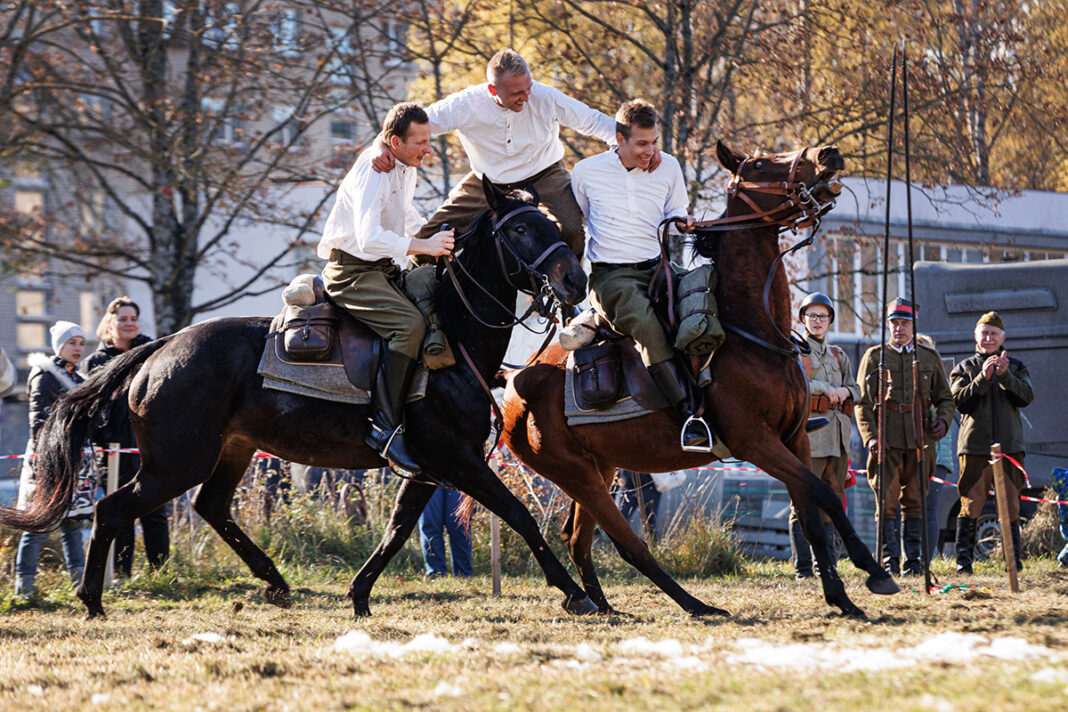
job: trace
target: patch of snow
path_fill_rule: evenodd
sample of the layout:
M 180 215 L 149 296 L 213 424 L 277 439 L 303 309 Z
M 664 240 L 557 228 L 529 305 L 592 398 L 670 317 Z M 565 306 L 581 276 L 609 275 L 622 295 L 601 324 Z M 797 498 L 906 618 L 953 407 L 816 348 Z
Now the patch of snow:
M 442 681 L 434 689 L 433 693 L 435 697 L 459 697 L 464 695 L 464 690 L 453 684 Z
M 592 648 L 589 644 L 584 642 L 576 646 L 574 653 L 576 658 L 583 661 L 592 662 L 598 662 L 603 659 L 601 655 L 594 650 Z
M 682 644 L 674 639 L 666 639 L 654 642 L 642 637 L 623 640 L 618 646 L 619 650 L 624 653 L 675 658 L 683 656 Z
M 920 704 L 925 706 L 937 712 L 956 712 L 956 709 L 951 702 L 944 698 L 936 697 L 926 693 L 920 700 Z
M 30 685 L 26 688 L 28 693 L 36 696 L 44 696 L 44 688 L 39 685 Z
M 201 643 L 212 645 L 220 645 L 227 642 L 225 637 L 217 633 L 211 632 L 204 632 L 195 634 L 183 640 L 181 645 L 188 646 L 192 646 Z
M 110 693 L 104 692 L 96 693 L 91 696 L 91 704 L 104 704 L 110 701 Z
M 451 652 L 460 647 L 450 644 L 448 640 L 429 633 L 420 634 L 407 643 L 403 644 L 393 641 L 374 641 L 367 632 L 355 630 L 347 633 L 337 639 L 333 645 L 333 651 L 370 655 L 388 656 L 397 658 L 413 652 Z
M 1037 671 L 1030 676 L 1030 680 L 1043 683 L 1056 684 L 1068 683 L 1068 670 L 1055 668 L 1046 667 Z

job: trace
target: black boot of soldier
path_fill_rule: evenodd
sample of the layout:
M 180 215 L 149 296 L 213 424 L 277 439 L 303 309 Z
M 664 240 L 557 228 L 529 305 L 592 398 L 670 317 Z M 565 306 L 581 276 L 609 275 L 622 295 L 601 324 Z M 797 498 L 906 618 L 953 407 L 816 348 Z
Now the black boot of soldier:
M 677 414 L 682 421 L 682 429 L 681 443 L 682 449 L 690 451 L 710 452 L 715 443 L 710 428 L 704 419 L 696 416 L 690 405 L 685 388 L 678 375 L 674 364 L 670 360 L 649 365 L 648 369 L 655 383 L 668 402 L 672 404 Z
M 883 567 L 895 576 L 900 575 L 900 551 L 899 528 L 897 514 L 887 515 L 883 522 L 883 549 L 881 553 Z
M 956 523 L 956 570 L 958 574 L 972 575 L 973 571 L 974 551 L 976 527 L 976 520 L 966 517 L 958 517 Z
M 364 441 L 384 458 L 413 474 L 419 474 L 421 470 L 408 448 L 404 438 L 403 410 L 410 384 L 417 362 L 401 352 L 387 351 L 381 362 L 373 395 L 374 414 Z
M 813 578 L 813 561 L 810 547 L 804 535 L 801 523 L 798 519 L 791 519 L 789 523 L 789 534 L 793 564 L 795 568 L 795 576 L 797 580 Z
M 904 520 L 904 526 L 903 539 L 905 555 L 905 561 L 903 567 L 903 575 L 918 576 L 923 574 L 922 547 L 922 519 L 918 517 L 909 517 Z
M 1019 520 L 1017 519 L 1011 523 L 1011 536 L 1013 544 L 1017 572 L 1022 571 L 1023 567 L 1022 560 L 1021 537 L 1021 529 Z

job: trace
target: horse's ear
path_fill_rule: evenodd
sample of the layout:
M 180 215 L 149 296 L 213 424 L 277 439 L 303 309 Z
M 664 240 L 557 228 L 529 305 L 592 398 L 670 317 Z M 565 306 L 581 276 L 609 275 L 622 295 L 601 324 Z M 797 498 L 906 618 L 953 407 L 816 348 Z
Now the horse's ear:
M 485 196 L 489 207 L 495 211 L 506 201 L 506 195 L 484 174 L 482 178 L 482 183 Z
M 717 140 L 716 150 L 718 159 L 721 165 L 733 174 L 737 171 L 741 163 L 745 157 L 729 148 L 722 140 Z

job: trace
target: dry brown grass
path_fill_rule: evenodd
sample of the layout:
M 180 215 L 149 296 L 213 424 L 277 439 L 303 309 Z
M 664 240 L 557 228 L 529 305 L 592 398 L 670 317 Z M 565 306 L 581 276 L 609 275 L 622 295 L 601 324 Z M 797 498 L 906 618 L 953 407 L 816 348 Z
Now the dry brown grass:
M 1011 596 L 999 568 L 985 562 L 969 581 L 955 580 L 944 560 L 935 568 L 945 583 L 973 583 L 990 590 L 927 595 L 907 591 L 892 597 L 873 597 L 863 589 L 862 578 L 844 563 L 841 568 L 852 596 L 869 613 L 871 623 L 857 623 L 832 615 L 814 582 L 795 583 L 783 564 L 757 564 L 738 577 L 684 582 L 694 594 L 735 614 L 731 619 L 691 619 L 646 582 L 606 579 L 606 594 L 626 616 L 571 618 L 558 608 L 559 596 L 534 577 L 506 578 L 502 598 L 491 598 L 489 579 L 429 581 L 387 573 L 375 589 L 370 619 L 355 621 L 343 596 L 345 574 L 305 581 L 296 587 L 294 609 L 280 610 L 264 604 L 252 580 L 227 578 L 211 586 L 179 575 L 171 598 L 156 593 L 165 577 L 140 587 L 137 582 L 105 597 L 108 620 L 85 622 L 67 590 L 51 596 L 44 607 L 0 613 L 0 709 L 50 710 L 90 708 L 208 710 L 412 709 L 589 710 L 645 709 L 816 710 L 1064 710 L 1068 705 L 1068 582 L 1048 559 L 1027 562 L 1021 595 Z M 856 672 L 763 669 L 729 662 L 741 639 L 901 651 L 944 631 L 977 634 L 991 640 L 1014 635 L 1049 650 L 1037 659 L 933 661 L 899 670 Z M 399 657 L 334 651 L 335 639 L 355 629 L 378 641 L 405 643 L 428 632 L 465 647 L 443 652 L 416 652 Z M 676 640 L 686 652 L 682 659 L 623 650 L 621 642 L 641 637 L 654 641 Z M 193 635 L 208 632 L 222 636 L 223 643 L 182 643 Z M 58 586 L 58 575 L 43 582 Z

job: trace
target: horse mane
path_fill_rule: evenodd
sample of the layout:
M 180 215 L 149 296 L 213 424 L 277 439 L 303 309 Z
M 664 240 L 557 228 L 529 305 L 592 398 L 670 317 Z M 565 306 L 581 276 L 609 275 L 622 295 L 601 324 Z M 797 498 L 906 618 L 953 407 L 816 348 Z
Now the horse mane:
M 480 318 L 491 323 L 504 321 L 507 314 L 498 306 L 488 303 L 488 297 L 464 275 L 464 271 L 478 277 L 482 286 L 492 292 L 494 284 L 501 278 L 498 257 L 492 237 L 492 212 L 488 209 L 479 214 L 463 235 L 457 237 L 457 243 L 462 242 L 462 249 L 454 258 L 454 270 L 466 297 L 475 307 Z M 444 273 L 434 291 L 435 310 L 439 318 L 441 327 L 452 344 L 464 340 L 472 318 L 450 278 Z M 524 204 L 536 204 L 530 192 L 516 190 L 508 193 L 508 200 L 497 212 L 504 214 Z
M 703 230 L 699 227 L 697 227 L 691 237 L 686 240 L 686 244 L 690 247 L 692 255 L 708 258 L 718 261 L 718 256 L 720 245 L 720 239 L 724 233 L 713 230 Z M 726 216 L 725 212 L 715 219 L 720 219 Z

